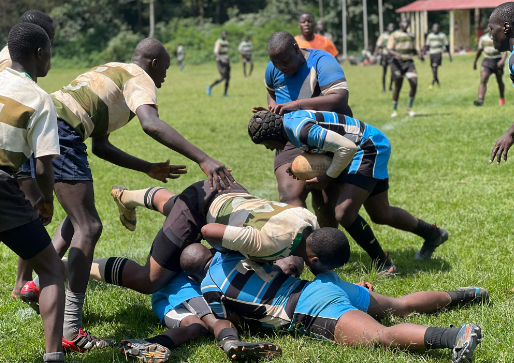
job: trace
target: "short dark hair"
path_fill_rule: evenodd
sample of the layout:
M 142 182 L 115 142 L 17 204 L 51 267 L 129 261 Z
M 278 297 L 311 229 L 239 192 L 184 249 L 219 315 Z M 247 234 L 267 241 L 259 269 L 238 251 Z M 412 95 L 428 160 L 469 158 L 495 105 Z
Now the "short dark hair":
M 255 144 L 260 144 L 264 141 L 269 140 L 276 140 L 286 145 L 287 141 L 284 137 L 282 132 L 283 126 L 283 120 L 281 116 L 270 111 L 258 111 L 251 118 L 248 125 L 248 133 L 250 137 Z
M 293 46 L 296 42 L 295 38 L 287 31 L 279 31 L 272 34 L 268 40 L 267 49 L 270 50 L 276 51 L 288 48 Z
M 36 10 L 30 10 L 21 15 L 18 23 L 30 23 L 35 24 L 39 26 L 44 29 L 50 39 L 52 40 L 54 36 L 55 29 L 53 21 L 51 17 L 44 13 L 40 11 Z
M 50 40 L 47 34 L 43 28 L 37 25 L 29 23 L 18 23 L 10 30 L 8 38 L 8 48 L 10 56 L 13 61 L 18 61 L 29 60 L 32 55 L 39 48 L 43 48 L 49 44 Z
M 325 268 L 334 269 L 342 266 L 348 262 L 350 255 L 350 247 L 349 242 L 345 234 L 339 229 L 330 227 L 326 227 L 313 231 L 307 239 L 308 246 L 313 253 L 318 257 L 320 262 Z
M 514 2 L 508 2 L 501 4 L 494 9 L 493 14 L 499 16 L 502 21 L 507 22 L 510 24 L 514 24 Z
M 159 59 L 164 56 L 169 56 L 168 52 L 162 43 L 158 40 L 154 38 L 146 38 L 139 42 L 134 51 L 134 56 L 137 56 L 151 60 L 155 59 Z
M 302 11 L 298 17 L 299 22 L 300 20 L 300 18 L 305 15 L 310 15 L 313 19 L 313 20 L 315 19 L 314 15 L 310 12 L 304 11 L 303 13 Z

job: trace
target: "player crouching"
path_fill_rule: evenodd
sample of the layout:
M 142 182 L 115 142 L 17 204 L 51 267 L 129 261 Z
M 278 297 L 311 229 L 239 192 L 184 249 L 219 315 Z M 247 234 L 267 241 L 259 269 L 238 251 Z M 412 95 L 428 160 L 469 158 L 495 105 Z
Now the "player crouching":
M 369 225 L 358 213 L 363 204 L 373 223 L 386 225 L 416 234 L 425 240 L 423 245 L 414 258 L 418 260 L 429 260 L 436 248 L 448 239 L 448 232 L 413 216 L 401 208 L 390 206 L 388 196 L 389 183 L 388 166 L 391 148 L 388 138 L 379 129 L 351 117 L 330 112 L 299 110 L 281 116 L 261 108 L 250 120 L 248 127 L 248 133 L 254 143 L 261 144 L 272 150 L 283 150 L 287 142 L 309 153 L 333 155 L 331 163 L 327 170 L 316 178 L 307 180 L 308 187 L 323 190 L 328 200 L 333 202 L 328 208 L 335 212 L 335 219 L 368 254 L 378 266 L 382 274 L 390 274 L 396 272 L 396 268 L 382 249 Z

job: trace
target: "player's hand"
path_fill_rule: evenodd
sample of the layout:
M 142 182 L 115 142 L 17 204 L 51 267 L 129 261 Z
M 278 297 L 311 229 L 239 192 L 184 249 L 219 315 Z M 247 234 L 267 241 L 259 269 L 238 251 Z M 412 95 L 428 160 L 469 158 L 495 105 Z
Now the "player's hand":
M 363 281 L 359 281 L 361 282 L 355 283 L 355 285 L 362 286 L 366 288 L 371 291 L 374 291 L 374 288 L 372 284 L 368 282 Z
M 275 113 L 281 115 L 295 111 L 299 109 L 299 105 L 297 101 L 291 101 L 293 102 L 289 102 L 281 104 L 280 104 L 270 107 L 270 111 Z
M 503 158 L 505 163 L 507 160 L 507 155 L 509 150 L 514 143 L 513 132 L 510 128 L 496 141 L 495 145 L 492 150 L 491 155 L 489 162 L 492 163 L 496 157 L 498 166 L 500 164 L 502 155 L 503 153 Z
M 203 172 L 207 175 L 210 189 L 213 190 L 215 186 L 220 193 L 224 189 L 221 184 L 221 180 L 228 190 L 231 183 L 236 183 L 230 172 L 233 170 L 226 168 L 222 163 L 212 158 L 208 157 L 205 161 L 198 163 Z
M 252 112 L 255 113 L 259 112 L 260 111 L 269 111 L 271 108 L 269 105 L 268 108 L 266 108 L 259 106 L 255 106 L 252 108 Z
M 497 64 L 498 68 L 503 68 L 505 62 L 502 58 Z
M 293 179 L 298 180 L 299 180 L 294 174 L 292 171 L 292 162 L 286 170 L 287 174 L 289 174 Z
M 150 169 L 147 173 L 147 175 L 154 179 L 158 180 L 164 183 L 167 183 L 167 179 L 175 179 L 179 178 L 181 174 L 187 173 L 186 166 L 184 165 L 170 165 L 170 159 L 165 162 L 159 163 L 152 163 Z
M 327 188 L 329 184 L 333 181 L 333 178 L 329 177 L 328 175 L 324 174 L 323 176 L 317 177 L 306 181 L 306 186 L 307 190 L 317 189 L 318 190 L 322 190 Z
M 34 206 L 34 208 L 38 213 L 40 219 L 44 226 L 47 226 L 51 221 L 54 213 L 53 200 L 51 201 L 47 201 L 42 197 L 41 196 Z

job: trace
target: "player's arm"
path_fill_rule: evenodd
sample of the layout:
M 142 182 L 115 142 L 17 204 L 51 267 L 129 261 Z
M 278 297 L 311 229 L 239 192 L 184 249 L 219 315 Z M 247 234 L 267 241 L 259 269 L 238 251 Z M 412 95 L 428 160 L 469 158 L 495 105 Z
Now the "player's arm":
M 121 167 L 145 173 L 151 177 L 162 182 L 167 183 L 167 179 L 176 179 L 182 174 L 187 173 L 185 165 L 170 165 L 170 161 L 159 163 L 151 163 L 133 156 L 123 151 L 112 144 L 109 140 L 109 134 L 104 136 L 92 138 L 92 153 L 98 157 Z
M 376 57 L 378 54 L 379 50 L 383 49 L 382 48 L 382 35 L 380 35 L 378 39 L 377 40 L 377 41 L 373 55 Z
M 507 58 L 507 52 L 503 52 L 502 57 L 498 63 L 497 64 L 498 67 L 501 68 L 503 67 Z
M 400 58 L 400 54 L 399 53 L 395 51 L 395 42 L 393 34 L 391 34 L 388 41 L 387 48 L 389 54 L 396 58 Z
M 38 213 L 43 225 L 47 225 L 51 222 L 53 215 L 53 205 L 54 175 L 54 171 L 52 163 L 52 160 L 55 155 L 47 155 L 35 158 L 35 175 L 36 181 L 41 192 L 42 197 L 38 200 L 34 206 L 34 208 Z
M 451 62 L 453 61 L 452 56 L 450 49 L 450 45 L 448 43 L 446 46 L 446 50 L 448 53 L 450 61 Z
M 188 141 L 173 128 L 159 118 L 157 108 L 153 105 L 142 105 L 137 108 L 136 113 L 143 129 L 145 133 L 163 145 L 177 152 L 191 160 L 197 163 L 208 178 L 210 187 L 217 187 L 218 190 L 222 190 L 220 178 L 226 186 L 230 189 L 230 183 L 236 183 L 230 172 L 222 163 L 210 157 L 204 152 Z
M 509 150 L 514 143 L 514 123 L 496 142 L 492 150 L 491 155 L 489 162 L 492 163 L 496 157 L 498 166 L 501 163 L 502 153 L 504 162 L 507 162 L 507 155 Z
M 220 246 L 234 251 L 238 251 L 244 254 L 251 255 L 259 251 L 263 241 L 266 237 L 258 230 L 252 227 L 242 227 L 228 226 L 215 223 L 210 223 L 202 228 L 202 234 L 205 240 L 207 240 L 212 246 Z
M 483 51 L 483 49 L 480 41 L 479 45 L 473 65 L 473 69 L 476 70 L 477 68 L 477 64 L 478 60 L 480 57 Z

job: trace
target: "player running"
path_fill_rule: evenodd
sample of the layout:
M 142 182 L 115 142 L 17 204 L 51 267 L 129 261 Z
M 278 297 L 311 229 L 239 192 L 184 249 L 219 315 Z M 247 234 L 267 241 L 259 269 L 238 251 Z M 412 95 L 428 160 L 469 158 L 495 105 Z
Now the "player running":
M 263 145 L 270 150 L 283 150 L 289 142 L 302 152 L 333 154 L 333 160 L 325 175 L 306 181 L 309 187 L 324 190 L 330 202 L 326 207 L 334 209 L 337 221 L 378 265 L 381 274 L 390 274 L 396 272 L 396 268 L 382 249 L 369 225 L 358 213 L 363 205 L 374 223 L 386 225 L 416 234 L 425 240 L 422 247 L 415 255 L 415 260 L 429 260 L 436 248 L 448 240 L 448 232 L 443 228 L 439 228 L 413 216 L 401 208 L 390 206 L 388 197 L 389 177 L 387 166 L 391 151 L 390 143 L 385 134 L 374 127 L 356 119 L 331 112 L 300 111 L 290 112 L 282 117 L 270 111 L 258 111 L 251 119 L 248 126 L 248 133 L 254 143 Z
M 158 142 L 198 163 L 200 167 L 209 177 L 209 187 L 220 188 L 220 179 L 227 185 L 232 184 L 233 179 L 223 164 L 211 158 L 198 148 L 190 143 L 160 118 L 157 110 L 156 89 L 161 87 L 170 64 L 170 56 L 161 43 L 154 39 L 145 39 L 136 46 L 132 64 L 110 63 L 94 68 L 76 78 L 71 84 L 52 94 L 57 110 L 62 155 L 53 162 L 56 182 L 55 192 L 67 215 L 53 241 L 61 257 L 70 246 L 67 297 L 63 343 L 65 349 L 83 352 L 103 342 L 82 330 L 82 309 L 89 277 L 84 271 L 90 270 L 96 243 L 102 233 L 102 225 L 95 206 L 92 176 L 87 159 L 85 140 L 91 136 L 93 153 L 103 159 L 122 167 L 142 172 L 157 180 L 164 182 L 170 178 L 176 178 L 185 173 L 184 166 L 169 166 L 169 161 L 162 163 L 151 163 L 130 155 L 112 145 L 109 140 L 110 133 L 124 126 L 137 114 L 144 131 Z M 23 288 L 21 294 L 22 299 L 28 300 L 38 291 L 30 281 Z
M 429 291 L 418 292 L 398 298 L 393 298 L 381 295 L 362 286 L 344 281 L 333 271 L 320 274 L 312 281 L 308 281 L 278 273 L 267 264 L 261 265 L 249 260 L 237 253 L 217 254 L 213 257 L 207 256 L 195 265 L 202 267 L 190 272 L 202 280 L 202 293 L 216 315 L 225 318 L 236 314 L 253 321 L 260 321 L 265 327 L 284 328 L 338 343 L 354 346 L 378 346 L 414 350 L 437 349 L 451 349 L 453 362 L 472 362 L 475 349 L 482 339 L 481 328 L 477 325 L 472 323 L 450 328 L 429 327 L 406 323 L 386 327 L 374 319 L 381 319 L 390 314 L 395 316 L 404 317 L 414 312 L 421 313 L 432 313 L 444 308 L 473 303 L 485 303 L 488 299 L 488 291 L 479 287 L 460 288 L 454 291 L 441 292 Z
M 316 49 L 325 51 L 329 53 L 335 58 L 339 53 L 331 40 L 324 36 L 320 34 L 315 34 L 316 27 L 316 23 L 313 14 L 308 12 L 305 12 L 300 15 L 299 20 L 298 26 L 302 34 L 295 37 L 297 43 L 300 48 L 312 49 Z
M 380 63 L 383 67 L 382 80 L 383 89 L 382 87 L 382 93 L 386 93 L 386 79 L 387 69 L 391 60 L 391 58 L 388 53 L 387 48 L 388 43 L 391 33 L 395 30 L 395 26 L 393 23 L 389 23 L 386 31 L 380 35 L 377 41 L 374 53 L 375 58 L 380 50 L 381 52 L 381 59 Z M 393 91 L 392 87 L 393 81 L 393 74 L 391 73 L 390 83 L 389 87 L 389 91 L 391 92 Z
M 489 79 L 492 74 L 495 74 L 499 89 L 500 96 L 499 103 L 500 107 L 505 104 L 504 92 L 505 86 L 502 78 L 505 70 L 503 68 L 507 57 L 507 53 L 503 51 L 503 56 L 495 47 L 493 41 L 489 32 L 487 32 L 479 40 L 477 53 L 474 61 L 473 68 L 475 71 L 477 68 L 477 62 L 480 56 L 484 53 L 484 58 L 481 64 L 480 81 L 478 92 L 478 99 L 474 101 L 474 106 L 483 106 L 485 96 L 487 89 L 487 84 Z
M 179 66 L 180 72 L 182 72 L 186 69 L 183 63 L 185 58 L 185 52 L 184 47 L 180 42 L 177 47 L 176 53 L 177 59 L 177 65 Z
M 230 74 L 231 70 L 230 63 L 228 55 L 228 47 L 229 43 L 227 39 L 227 31 L 223 30 L 221 33 L 221 37 L 216 40 L 214 48 L 214 53 L 217 64 L 218 70 L 221 77 L 213 82 L 211 85 L 206 87 L 207 96 L 211 96 L 211 89 L 216 85 L 224 81 L 225 81 L 225 85 L 223 97 L 229 97 L 228 92 L 229 83 L 230 79 Z
M 238 50 L 241 56 L 241 60 L 243 65 L 243 70 L 245 78 L 247 77 L 246 66 L 247 63 L 250 63 L 250 67 L 248 75 L 248 77 L 250 77 L 253 71 L 253 67 L 254 67 L 252 55 L 253 50 L 253 46 L 251 41 L 249 41 L 249 37 L 245 36 L 243 41 L 239 44 Z
M 53 216 L 53 195 L 54 175 L 51 160 L 59 155 L 59 141 L 56 112 L 50 96 L 37 85 L 37 78 L 46 76 L 50 68 L 51 60 L 51 42 L 45 30 L 38 25 L 22 22 L 12 28 L 8 37 L 8 46 L 10 57 L 10 66 L 0 73 L 0 241 L 4 243 L 40 275 L 41 282 L 40 299 L 40 309 L 44 327 L 46 352 L 43 357 L 44 362 L 64 362 L 61 344 L 63 328 L 64 293 L 64 267 L 52 244 L 49 236 L 44 227 L 50 223 Z M 36 166 L 35 172 L 36 182 L 42 197 L 35 203 L 33 208 L 16 183 L 16 172 L 33 152 Z
M 391 117 L 397 117 L 397 109 L 400 92 L 403 84 L 403 77 L 405 76 L 409 82 L 410 86 L 409 98 L 406 111 L 409 116 L 413 117 L 417 115 L 412 109 L 417 89 L 417 74 L 413 58 L 416 54 L 424 62 L 423 54 L 416 49 L 415 44 L 415 38 L 413 34 L 406 31 L 410 25 L 410 20 L 406 18 L 402 18 L 399 25 L 400 29 L 393 32 L 389 39 L 387 48 L 389 53 L 393 58 L 390 64 L 392 73 L 394 77 L 395 85 L 392 104 L 393 110 Z
M 440 31 L 439 23 L 434 23 L 432 27 L 432 32 L 428 34 L 426 39 L 425 46 L 423 52 L 424 56 L 428 50 L 429 51 L 430 57 L 430 63 L 432 68 L 433 76 L 432 85 L 428 88 L 431 90 L 433 89 L 435 84 L 440 85 L 438 77 L 438 68 L 442 63 L 442 55 L 445 49 L 448 53 L 450 61 L 452 63 L 452 56 L 450 50 L 448 41 L 446 35 Z

